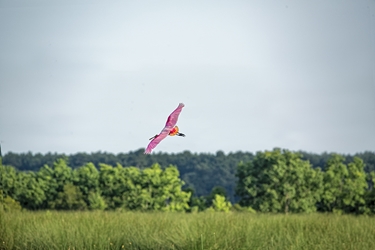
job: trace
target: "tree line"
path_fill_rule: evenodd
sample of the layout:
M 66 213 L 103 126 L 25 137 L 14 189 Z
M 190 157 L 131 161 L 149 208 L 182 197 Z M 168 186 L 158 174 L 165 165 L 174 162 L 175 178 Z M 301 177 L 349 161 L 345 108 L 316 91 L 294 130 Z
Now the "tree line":
M 150 167 L 142 170 L 135 167 L 124 167 L 119 164 L 112 166 L 105 164 L 100 164 L 99 171 L 91 162 L 72 170 L 64 159 L 57 159 L 52 166 L 45 165 L 37 171 L 18 171 L 12 166 L 3 165 L 0 160 L 0 203 L 5 210 L 18 210 L 22 208 L 30 210 L 52 209 L 61 210 L 102 210 L 106 209 L 113 210 L 119 209 L 124 210 L 151 211 L 198 211 L 200 203 L 194 206 L 196 199 L 191 198 L 192 190 L 181 190 L 184 183 L 179 177 L 178 169 L 173 164 L 163 169 L 156 163 Z M 208 209 L 220 211 L 229 211 L 230 206 L 225 197 L 217 194 L 210 202 Z
M 192 154 L 187 151 L 177 155 L 156 154 L 148 158 L 139 151 L 132 152 L 127 155 L 123 154 L 118 158 L 111 154 L 99 153 L 91 154 L 93 162 L 89 162 L 91 156 L 83 153 L 70 156 L 47 154 L 52 163 L 44 163 L 41 167 L 30 170 L 20 167 L 20 162 L 26 163 L 25 159 L 33 159 L 29 153 L 20 155 L 9 153 L 2 158 L 0 164 L 0 194 L 1 202 L 9 207 L 20 207 L 31 210 L 46 209 L 107 209 L 179 211 L 202 211 L 206 210 L 227 211 L 231 209 L 242 211 L 281 212 L 312 212 L 316 211 L 345 213 L 370 214 L 375 212 L 375 193 L 374 189 L 375 173 L 373 169 L 374 153 L 368 152 L 363 153 L 368 163 L 358 156 L 347 157 L 337 154 L 327 154 L 320 158 L 316 155 L 277 149 L 270 151 L 259 152 L 255 154 L 238 152 L 226 155 L 219 151 L 215 155 L 203 154 Z M 123 167 L 119 160 L 134 162 L 130 167 Z M 42 163 L 43 157 L 37 154 L 33 162 Z M 172 165 L 172 159 L 181 165 Z M 311 162 L 322 164 L 315 167 Z M 195 187 L 202 187 L 199 193 Z M 236 200 L 231 200 L 231 196 L 236 196 Z M 76 157 L 84 154 L 85 158 Z M 37 163 L 29 163 L 29 167 Z M 107 161 L 113 161 L 111 166 Z M 8 164 L 12 161 L 17 164 Z
M 170 166 L 162 170 L 160 165 L 156 164 L 143 170 L 133 167 L 112 166 L 105 164 L 100 164 L 99 171 L 92 163 L 88 163 L 74 170 L 68 166 L 64 159 L 59 159 L 51 166 L 45 165 L 36 172 L 29 172 L 17 171 L 14 167 L 1 165 L 1 189 L 3 197 L 10 197 L 21 205 L 21 207 L 31 210 L 44 209 L 56 209 L 60 210 L 111 209 L 122 208 L 128 210 L 147 210 L 182 211 L 186 209 L 189 198 L 189 194 L 180 190 L 183 183 L 178 177 L 178 171 L 175 167 Z
M 274 149 L 274 151 L 258 152 L 251 162 L 239 164 L 237 172 L 238 181 L 236 189 L 236 193 L 241 197 L 239 204 L 243 206 L 249 206 L 258 211 L 265 212 L 281 212 L 286 213 L 290 212 L 299 213 L 313 212 L 317 211 L 322 212 L 348 213 L 363 214 L 375 214 L 375 191 L 374 187 L 375 179 L 375 171 L 365 173 L 365 163 L 360 157 L 353 157 L 351 161 L 347 163 L 344 156 L 337 154 L 332 154 L 325 164 L 324 168 L 313 168 L 309 160 L 304 160 L 301 154 L 291 152 L 287 150 Z
M 127 153 L 114 154 L 105 152 L 79 153 L 69 155 L 53 153 L 41 154 L 40 153 L 34 154 L 30 152 L 26 153 L 15 153 L 9 152 L 3 156 L 3 164 L 13 166 L 18 170 L 25 171 L 37 171 L 45 165 L 52 166 L 57 159 L 65 159 L 67 163 L 71 168 L 75 169 L 89 163 L 93 163 L 98 170 L 101 163 L 107 164 L 113 166 L 119 164 L 123 166 L 133 166 L 142 169 L 152 166 L 155 163 L 159 163 L 162 167 L 172 165 L 176 166 L 179 171 L 181 179 L 185 182 L 184 188 L 189 188 L 194 190 L 194 196 L 208 196 L 215 188 L 220 187 L 224 188 L 229 199 L 233 203 L 238 202 L 238 198 L 235 194 L 236 184 L 237 179 L 235 175 L 239 162 L 249 162 L 253 160 L 254 154 L 250 152 L 233 152 L 226 154 L 222 151 L 218 151 L 214 154 L 204 153 L 193 153 L 186 151 L 175 154 L 159 153 L 148 155 L 143 155 L 144 149 L 141 149 Z M 375 170 L 375 152 L 368 151 L 352 155 L 343 155 L 345 164 L 351 162 L 355 156 L 363 159 L 365 166 L 365 171 L 368 173 Z M 318 168 L 325 169 L 328 160 L 332 154 L 328 153 L 317 154 L 300 151 L 303 160 L 308 160 L 311 164 L 313 168 Z

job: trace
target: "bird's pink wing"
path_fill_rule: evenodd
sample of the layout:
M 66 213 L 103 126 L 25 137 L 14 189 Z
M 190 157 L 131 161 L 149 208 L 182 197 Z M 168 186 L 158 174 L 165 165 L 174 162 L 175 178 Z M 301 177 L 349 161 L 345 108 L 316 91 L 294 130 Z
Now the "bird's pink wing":
M 185 104 L 181 103 L 179 105 L 169 116 L 166 123 L 165 128 L 170 128 L 170 130 L 175 126 L 178 120 L 178 118 L 181 112 L 184 105 Z
M 149 143 L 145 151 L 145 154 L 150 154 L 153 149 L 166 137 L 168 136 L 170 129 L 169 130 L 164 128 L 160 134 Z
M 159 135 L 150 142 L 147 147 L 145 151 L 145 154 L 150 154 L 153 149 L 166 137 L 167 137 L 169 133 L 173 128 L 177 122 L 179 114 L 180 114 L 184 105 L 183 103 L 180 103 L 178 107 L 170 114 L 168 118 L 165 126 Z

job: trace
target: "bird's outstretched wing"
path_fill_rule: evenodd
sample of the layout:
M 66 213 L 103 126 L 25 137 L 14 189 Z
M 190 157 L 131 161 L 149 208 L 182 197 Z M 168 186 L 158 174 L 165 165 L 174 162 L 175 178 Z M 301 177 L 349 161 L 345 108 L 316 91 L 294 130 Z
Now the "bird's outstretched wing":
M 151 141 L 148 145 L 145 151 L 145 154 L 150 154 L 151 152 L 160 142 L 161 141 L 166 137 L 168 136 L 169 132 L 169 131 L 164 129 L 162 132 L 153 139 Z
M 179 114 L 180 114 L 184 105 L 183 103 L 180 103 L 178 107 L 170 114 L 168 118 L 165 126 L 158 136 L 156 136 L 148 145 L 145 151 L 145 154 L 150 154 L 153 149 L 166 137 L 167 137 L 169 133 L 173 128 L 177 122 Z
M 175 126 L 178 120 L 178 118 L 182 110 L 182 109 L 185 105 L 182 103 L 179 104 L 179 105 L 169 116 L 166 123 L 165 128 L 167 127 L 171 129 L 170 130 Z

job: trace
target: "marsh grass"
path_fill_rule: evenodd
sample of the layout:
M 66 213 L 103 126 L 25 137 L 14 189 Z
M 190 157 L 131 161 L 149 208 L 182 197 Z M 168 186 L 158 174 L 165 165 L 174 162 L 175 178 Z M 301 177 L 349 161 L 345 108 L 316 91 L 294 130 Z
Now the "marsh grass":
M 343 216 L 322 214 L 302 215 L 279 215 L 232 213 L 203 213 L 193 214 L 171 213 L 98 212 L 66 212 L 45 211 L 41 212 L 0 213 L 0 249 L 154 249 L 277 249 L 375 249 L 375 217 L 367 217 Z

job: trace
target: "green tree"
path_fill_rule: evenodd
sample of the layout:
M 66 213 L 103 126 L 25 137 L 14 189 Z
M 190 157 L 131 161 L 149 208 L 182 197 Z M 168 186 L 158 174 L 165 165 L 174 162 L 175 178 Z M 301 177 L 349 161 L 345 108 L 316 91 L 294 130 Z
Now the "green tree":
M 345 183 L 345 179 L 346 179 L 348 175 L 348 171 L 346 166 L 344 163 L 344 157 L 335 153 L 328 161 L 326 166 L 326 170 L 324 174 L 324 191 L 322 195 L 322 205 L 320 206 L 322 211 L 326 211 L 331 212 L 335 209 L 343 209 L 342 199 L 342 195 Z
M 20 211 L 22 208 L 18 201 L 16 201 L 9 196 L 5 196 L 5 198 L 1 189 L 0 192 L 0 212 L 5 211 L 7 212 L 12 211 Z
M 184 185 L 184 181 L 179 178 L 179 172 L 176 166 L 171 165 L 165 169 L 160 175 L 161 177 L 161 181 L 164 185 L 163 191 L 164 195 L 167 199 L 166 200 L 166 205 L 162 210 L 173 211 L 187 211 L 189 208 L 188 202 L 190 198 L 190 193 L 182 191 L 182 186 Z
M 365 166 L 363 160 L 357 157 L 354 157 L 352 162 L 347 165 L 348 169 L 348 178 L 346 181 L 344 191 L 343 202 L 345 205 L 345 212 L 352 213 L 366 213 L 365 202 L 365 194 L 368 187 L 366 180 L 366 174 L 364 170 Z
M 320 199 L 320 195 L 322 191 L 322 174 L 319 168 L 314 170 L 308 161 L 302 161 L 300 153 L 293 153 L 287 150 L 274 149 L 273 151 L 258 152 L 253 160 L 248 163 L 240 163 L 236 174 L 238 178 L 236 193 L 240 198 L 240 206 L 249 206 L 261 212 L 311 212 L 316 211 L 316 202 Z
M 103 210 L 107 208 L 107 205 L 104 198 L 101 196 L 100 192 L 90 192 L 88 196 L 88 202 L 90 211 L 91 210 Z
M 45 165 L 38 171 L 37 176 L 39 182 L 43 183 L 42 187 L 46 197 L 45 201 L 42 206 L 42 208 L 53 208 L 56 206 L 54 201 L 58 199 L 58 194 L 64 192 L 64 186 L 73 182 L 72 175 L 72 168 L 68 167 L 65 159 L 59 159 L 54 163 L 52 168 L 47 165 Z
M 43 180 L 39 179 L 35 172 L 19 172 L 17 180 L 19 184 L 19 189 L 17 193 L 17 199 L 20 203 L 22 207 L 28 209 L 33 210 L 40 209 L 46 201 L 46 196 L 44 191 L 44 187 L 45 183 Z
M 217 194 L 216 194 L 212 202 L 212 208 L 214 211 L 221 212 L 229 212 L 232 206 L 232 204 L 225 198 L 227 197 Z
M 73 184 L 79 188 L 81 193 L 82 193 L 84 201 L 87 203 L 85 204 L 90 204 L 89 196 L 91 193 L 91 197 L 93 194 L 101 196 L 100 195 L 100 188 L 99 184 L 100 180 L 100 176 L 99 172 L 93 163 L 86 163 L 84 166 L 74 169 L 72 175 Z
M 137 186 L 134 182 L 141 174 L 139 169 L 132 167 L 124 168 L 119 164 L 115 167 L 105 164 L 100 164 L 99 179 L 99 186 L 106 203 L 109 209 L 113 209 L 122 207 L 124 208 L 131 209 L 135 208 L 132 203 L 133 203 L 132 199 L 136 199 L 137 196 L 142 194 L 141 193 L 142 186 Z
M 360 158 L 354 157 L 352 162 L 347 165 L 344 165 L 345 159 L 342 155 L 335 154 L 327 161 L 326 171 L 324 174 L 324 191 L 322 195 L 322 201 L 320 205 L 320 210 L 330 212 L 334 211 L 338 212 L 355 213 L 365 213 L 365 194 L 368 186 L 366 180 L 366 174 L 364 171 L 364 163 Z
M 213 201 L 215 200 L 216 195 L 221 195 L 219 196 L 225 197 L 226 201 L 228 198 L 227 193 L 224 187 L 218 186 L 216 186 L 212 189 L 211 193 L 207 196 L 206 197 L 206 207 L 211 207 L 213 205 Z
M 50 202 L 51 209 L 68 210 L 82 210 L 86 209 L 87 206 L 83 199 L 83 196 L 78 187 L 77 187 L 70 183 L 66 183 L 63 188 L 63 191 L 58 193 L 57 197 L 54 201 Z
M 17 171 L 14 167 L 10 166 L 6 166 L 0 163 L 0 190 L 2 190 L 4 196 L 8 196 L 15 197 L 18 189 L 19 184 L 17 181 L 18 176 L 17 175 Z
M 179 173 L 176 167 L 170 166 L 163 170 L 159 164 L 154 164 L 149 168 L 142 170 L 140 175 L 133 179 L 133 183 L 135 187 L 128 195 L 128 204 L 129 208 L 141 210 L 151 210 L 174 211 L 184 211 L 189 208 L 188 203 L 190 197 L 190 193 L 182 191 L 183 182 L 179 178 Z
M 179 173 L 176 167 L 170 166 L 163 171 L 159 164 L 155 164 L 150 167 L 143 170 L 133 167 L 123 168 L 119 163 L 115 168 L 105 164 L 101 164 L 100 173 L 100 185 L 103 196 L 110 209 L 119 208 L 123 208 L 129 210 L 141 210 L 184 211 L 188 209 L 189 193 L 182 191 L 183 182 L 179 178 Z

